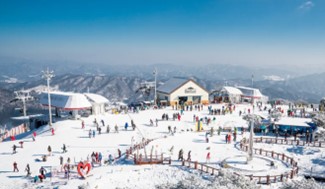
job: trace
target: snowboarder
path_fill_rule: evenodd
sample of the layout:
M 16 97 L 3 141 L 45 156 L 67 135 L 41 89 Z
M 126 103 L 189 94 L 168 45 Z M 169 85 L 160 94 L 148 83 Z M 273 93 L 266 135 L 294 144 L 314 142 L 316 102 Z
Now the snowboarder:
M 47 149 L 49 153 L 49 156 L 51 156 L 51 154 L 52 150 L 50 144 Z
M 30 176 L 31 175 L 30 168 L 29 164 L 27 164 L 25 170 L 27 173 L 26 177 Z
M 15 161 L 13 164 L 13 169 L 14 167 L 13 172 L 17 172 L 15 171 L 19 172 L 17 163 Z

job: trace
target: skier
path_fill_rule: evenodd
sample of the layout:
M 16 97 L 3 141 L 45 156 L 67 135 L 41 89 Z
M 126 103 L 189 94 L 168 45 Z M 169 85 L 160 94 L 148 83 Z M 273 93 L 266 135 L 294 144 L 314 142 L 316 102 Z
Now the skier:
M 35 141 L 37 133 L 35 132 L 37 131 L 34 131 L 32 137 L 33 141 Z
M 16 148 L 18 147 L 14 144 L 12 148 L 13 148 L 13 154 L 17 153 Z
M 214 133 L 214 128 L 212 127 L 211 126 L 210 135 L 212 137 Z
M 47 149 L 49 153 L 49 156 L 51 156 L 51 154 L 52 150 L 50 144 Z
M 121 158 L 121 151 L 122 150 L 118 149 L 118 158 Z
M 179 152 L 178 157 L 178 161 L 183 161 L 183 150 L 182 148 Z
M 221 127 L 219 125 L 218 132 L 219 137 L 221 132 Z
M 210 163 L 210 152 L 208 152 L 206 158 L 206 163 Z
M 191 161 L 191 151 L 189 151 L 188 154 L 187 161 Z
M 172 133 L 171 126 L 168 126 L 168 133 Z
M 131 120 L 131 125 L 133 130 L 135 130 L 136 126 L 137 125 L 135 125 L 133 120 Z
M 231 134 L 229 132 L 228 136 L 228 140 L 227 138 L 229 145 L 231 142 Z
M 150 126 L 153 126 L 153 121 L 154 120 L 150 119 Z
M 102 125 L 104 128 L 105 125 L 104 120 L 101 120 Z
M 99 166 L 103 165 L 101 163 L 102 159 L 102 155 L 101 152 L 99 152 L 98 157 L 98 163 L 101 165 Z
M 47 172 L 43 166 L 42 166 L 39 171 L 39 172 L 44 179 L 46 178 L 45 173 Z
M 15 161 L 13 164 L 13 169 L 14 167 L 13 172 L 17 172 L 15 171 L 19 172 L 17 163 Z
M 116 123 L 115 128 L 115 132 L 118 133 L 118 127 Z
M 30 176 L 31 175 L 30 168 L 29 164 L 27 164 L 25 170 L 27 173 L 26 177 Z
M 51 128 L 51 132 L 53 136 L 55 133 L 54 128 Z
M 83 130 L 85 128 L 85 124 L 83 120 L 82 121 L 81 126 L 82 124 L 82 128 Z
M 93 138 L 95 138 L 96 131 L 94 130 L 93 129 L 92 134 Z
M 66 153 L 67 152 L 66 145 L 64 143 L 62 148 L 63 152 L 61 153 Z
M 60 164 L 62 167 L 63 163 L 63 157 L 61 155 L 59 159 L 60 159 Z
M 98 131 L 98 133 L 101 134 L 101 128 L 99 126 Z
M 110 165 L 111 165 L 114 160 L 112 155 L 110 154 L 109 153 L 108 161 Z
M 91 138 L 92 132 L 91 128 L 89 131 L 89 138 Z
M 125 125 L 125 129 L 126 131 L 128 127 L 128 123 L 126 121 Z
M 109 133 L 110 131 L 110 127 L 111 126 L 107 125 L 107 129 L 106 132 Z
M 227 145 L 228 142 L 228 133 L 226 136 L 225 134 L 225 139 Z

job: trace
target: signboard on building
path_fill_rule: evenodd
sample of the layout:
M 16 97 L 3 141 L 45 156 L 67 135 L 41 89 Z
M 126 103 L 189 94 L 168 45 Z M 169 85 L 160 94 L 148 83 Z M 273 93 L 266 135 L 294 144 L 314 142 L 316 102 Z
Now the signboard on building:
M 185 93 L 196 93 L 196 89 L 192 88 L 194 87 L 188 87 L 190 88 L 185 89 Z

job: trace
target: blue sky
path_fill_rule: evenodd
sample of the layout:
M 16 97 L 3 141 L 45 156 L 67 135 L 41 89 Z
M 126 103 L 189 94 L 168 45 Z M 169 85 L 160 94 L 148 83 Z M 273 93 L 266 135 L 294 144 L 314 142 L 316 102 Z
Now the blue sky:
M 223 63 L 268 66 L 277 65 L 307 65 L 317 67 L 325 64 L 325 0 L 319 0 L 157 0 L 146 0 L 85 1 L 81 0 L 71 1 L 36 1 L 30 0 L 26 1 L 2 0 L 0 4 L 0 55 L 5 56 L 47 61 L 56 60 L 110 64 L 149 64 L 164 63 L 187 64 L 210 64 Z

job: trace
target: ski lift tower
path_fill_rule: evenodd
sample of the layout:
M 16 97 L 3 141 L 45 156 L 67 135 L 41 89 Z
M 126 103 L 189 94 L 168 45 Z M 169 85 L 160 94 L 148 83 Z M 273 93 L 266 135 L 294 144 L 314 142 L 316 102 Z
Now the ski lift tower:
M 42 72 L 42 78 L 46 79 L 47 81 L 48 96 L 48 100 L 49 114 L 49 126 L 52 127 L 52 119 L 51 106 L 50 91 L 50 82 L 51 78 L 53 78 L 55 76 L 53 71 L 49 71 L 48 67 L 47 70 L 43 71 Z
M 35 99 L 31 96 L 30 95 L 28 91 L 23 91 L 23 90 L 21 91 L 17 91 L 13 92 L 15 93 L 15 98 L 10 101 L 11 102 L 21 101 L 23 104 L 23 116 L 25 117 L 27 116 L 26 103 L 27 101 L 31 101 Z

